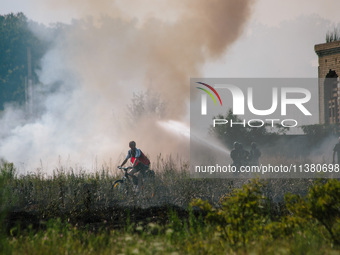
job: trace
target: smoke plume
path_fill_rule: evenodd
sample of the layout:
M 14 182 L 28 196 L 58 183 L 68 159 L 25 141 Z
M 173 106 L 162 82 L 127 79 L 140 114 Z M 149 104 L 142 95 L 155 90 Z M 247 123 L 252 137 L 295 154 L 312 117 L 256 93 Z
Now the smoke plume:
M 36 1 L 48 16 L 49 11 L 62 11 L 75 13 L 76 19 L 59 29 L 59 33 L 54 36 L 52 46 L 42 60 L 41 70 L 36 70 L 42 83 L 42 93 L 36 92 L 35 102 L 43 112 L 33 120 L 24 123 L 18 116 L 23 114 L 22 110 L 9 107 L 0 121 L 2 127 L 7 125 L 8 129 L 1 132 L 0 155 L 4 158 L 17 164 L 17 167 L 28 171 L 32 167 L 53 168 L 62 161 L 84 166 L 92 169 L 103 163 L 115 165 L 120 163 L 128 149 L 128 141 L 133 140 L 154 162 L 157 154 L 176 154 L 187 157 L 189 144 L 187 139 L 166 130 L 158 125 L 159 117 L 151 114 L 143 114 L 131 122 L 127 122 L 129 105 L 133 94 L 142 91 L 152 91 L 166 106 L 166 110 L 162 117 L 163 121 L 171 120 L 184 121 L 188 115 L 189 83 L 190 77 L 198 77 L 204 63 L 215 59 L 222 55 L 239 36 L 251 12 L 252 0 L 230 0 L 142 1 L 151 5 L 142 5 L 137 1 L 82 0 L 72 1 Z M 143 15 L 138 16 L 138 7 Z

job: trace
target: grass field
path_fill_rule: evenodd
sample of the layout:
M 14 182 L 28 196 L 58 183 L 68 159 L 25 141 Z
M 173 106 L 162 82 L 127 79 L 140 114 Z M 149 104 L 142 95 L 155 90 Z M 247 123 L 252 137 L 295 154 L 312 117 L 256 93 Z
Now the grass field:
M 155 169 L 156 175 L 155 179 L 147 185 L 143 194 L 139 196 L 133 195 L 123 199 L 115 194 L 111 184 L 117 178 L 106 170 L 91 174 L 80 171 L 76 173 L 70 169 L 56 169 L 53 175 L 48 177 L 38 173 L 21 176 L 17 175 L 13 164 L 2 162 L 0 182 L 1 192 L 1 207 L 0 254 L 340 254 L 340 182 L 336 180 L 270 180 L 265 182 L 259 180 L 191 179 L 188 173 L 187 165 L 175 163 L 170 158 L 158 162 Z

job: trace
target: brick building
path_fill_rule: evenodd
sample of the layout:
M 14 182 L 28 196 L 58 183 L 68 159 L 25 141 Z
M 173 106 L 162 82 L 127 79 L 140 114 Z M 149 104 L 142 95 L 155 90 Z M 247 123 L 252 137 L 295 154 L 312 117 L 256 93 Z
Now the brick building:
M 319 60 L 318 74 L 319 80 L 319 124 L 329 124 L 340 123 L 340 106 L 339 102 L 340 92 L 339 80 L 340 70 L 340 41 L 333 42 L 315 45 L 315 51 L 318 56 Z

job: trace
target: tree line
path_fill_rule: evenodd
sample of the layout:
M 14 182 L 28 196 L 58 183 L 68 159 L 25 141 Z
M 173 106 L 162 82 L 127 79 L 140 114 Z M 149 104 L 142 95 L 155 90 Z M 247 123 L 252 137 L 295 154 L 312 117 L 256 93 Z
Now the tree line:
M 36 82 L 39 79 L 34 71 L 40 69 L 40 60 L 48 48 L 49 42 L 41 39 L 31 31 L 30 26 L 38 26 L 39 24 L 28 20 L 26 16 L 22 13 L 15 14 L 11 13 L 6 15 L 0 15 L 0 95 L 0 111 L 3 110 L 6 103 L 10 103 L 23 104 L 25 101 L 25 79 L 28 75 L 28 64 L 27 49 L 30 48 L 31 56 L 32 77 Z

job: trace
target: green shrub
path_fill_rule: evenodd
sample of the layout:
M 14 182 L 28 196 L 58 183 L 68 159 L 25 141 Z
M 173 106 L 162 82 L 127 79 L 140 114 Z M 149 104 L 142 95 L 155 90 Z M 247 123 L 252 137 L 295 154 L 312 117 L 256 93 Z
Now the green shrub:
M 245 249 L 249 243 L 262 233 L 265 225 L 269 218 L 266 212 L 266 201 L 261 191 L 264 185 L 259 179 L 255 179 L 241 189 L 234 189 L 233 192 L 225 196 L 221 200 L 221 208 L 214 208 L 206 201 L 199 199 L 193 201 L 192 206 L 197 206 L 207 213 L 206 219 L 210 224 L 214 224 L 217 230 L 221 235 L 229 244 L 233 249 L 241 248 Z
M 340 245 L 340 182 L 336 179 L 329 179 L 325 184 L 323 180 L 317 180 L 310 189 L 306 197 L 302 197 L 299 195 L 286 194 L 285 199 L 287 208 L 299 221 L 307 225 L 309 221 L 315 221 L 324 227 L 335 245 Z

